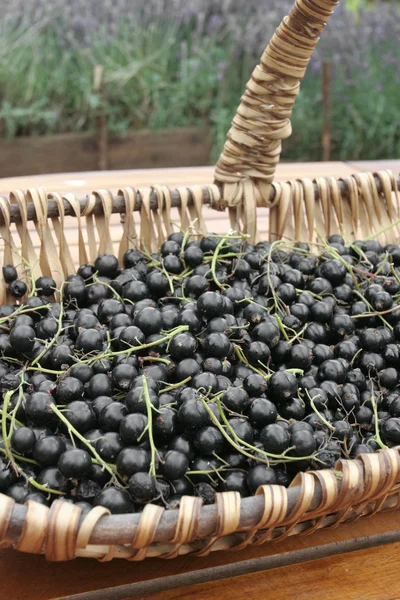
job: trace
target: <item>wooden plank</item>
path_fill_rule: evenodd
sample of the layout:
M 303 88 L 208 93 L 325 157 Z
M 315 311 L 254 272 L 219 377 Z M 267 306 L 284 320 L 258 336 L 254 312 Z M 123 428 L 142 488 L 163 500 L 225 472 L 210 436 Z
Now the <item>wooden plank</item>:
M 381 170 L 388 169 L 392 170 L 395 175 L 398 175 L 400 172 L 400 159 L 385 159 L 387 160 L 369 161 L 350 161 L 346 163 L 353 169 L 364 171 L 371 171 L 373 172 Z
M 224 580 L 185 587 L 144 596 L 148 600 L 188 600 L 194 597 L 198 600 L 246 600 L 250 598 L 267 598 L 272 597 L 276 600 L 319 600 L 323 597 L 332 600 L 394 600 L 399 598 L 400 586 L 398 578 L 400 543 L 386 546 L 299 564 L 292 565 L 254 574 L 249 574 Z M 110 592 L 108 599 L 113 600 L 113 596 Z M 383 579 L 384 585 L 379 584 Z M 79 596 L 83 600 L 85 596 Z
M 46 173 L 93 171 L 98 168 L 98 152 L 96 136 L 90 133 L 70 133 L 53 136 L 15 138 L 11 140 L 0 140 L 0 177 L 22 176 Z M 110 136 L 108 143 L 108 164 L 111 169 L 144 168 L 152 166 L 174 167 L 207 164 L 210 156 L 210 141 L 207 129 L 193 127 L 158 131 L 141 130 L 118 136 Z
M 261 546 L 251 546 L 241 552 L 216 552 L 206 557 L 183 556 L 170 561 L 158 559 L 149 559 L 144 562 L 136 563 L 117 559 L 109 563 L 100 563 L 92 559 L 78 559 L 65 563 L 49 563 L 41 556 L 19 553 L 6 549 L 0 550 L 0 572 L 2 576 L 2 597 L 35 600 L 53 600 L 93 592 L 92 600 L 105 600 L 110 589 L 115 593 L 108 598 L 129 598 L 132 594 L 121 586 L 226 565 L 231 565 L 244 560 L 256 560 L 260 558 L 303 549 L 382 533 L 398 529 L 399 513 L 378 513 L 377 515 L 331 529 L 317 531 L 310 536 L 294 536 L 283 541 Z M 358 587 L 353 588 L 360 594 L 351 596 L 350 575 L 346 578 L 346 586 L 342 585 L 342 576 L 346 576 L 345 569 L 347 563 L 353 566 L 351 573 L 359 566 L 370 591 L 383 592 L 379 581 L 384 577 L 385 581 L 391 582 L 394 568 L 397 576 L 400 544 L 361 551 L 365 554 L 348 554 L 301 565 L 281 568 L 229 580 L 200 585 L 180 591 L 174 590 L 147 596 L 148 600 L 154 600 L 195 597 L 199 600 L 218 597 L 222 600 L 232 600 L 245 598 L 241 593 L 241 586 L 246 589 L 248 598 L 268 598 L 268 581 L 273 581 L 275 591 L 274 598 L 284 600 L 297 598 L 293 590 L 303 590 L 300 599 L 306 598 L 305 593 L 310 590 L 309 600 L 318 600 L 322 597 L 320 588 L 313 588 L 312 577 L 318 575 L 316 582 L 327 586 L 325 597 L 336 600 L 337 596 L 327 593 L 336 588 L 343 594 L 347 589 L 350 595 L 340 597 L 345 600 L 371 598 L 363 595 Z M 368 563 L 368 556 L 378 564 L 375 570 Z M 20 592 L 24 587 L 29 585 L 29 594 Z M 335 567 L 336 563 L 343 566 L 343 573 Z M 388 561 L 386 548 L 394 560 Z M 259 581 L 261 593 L 256 592 Z M 367 579 L 369 572 L 374 578 Z M 364 563 L 359 559 L 365 555 Z M 365 562 L 364 572 L 362 566 Z
M 146 169 L 136 169 L 81 173 L 76 172 L 13 177 L 0 179 L 0 193 L 5 193 L 16 188 L 28 189 L 30 187 L 44 186 L 48 190 L 65 192 L 70 191 L 83 194 L 96 189 L 103 188 L 115 190 L 119 187 L 127 186 L 144 187 L 157 183 L 173 187 L 189 185 L 205 185 L 213 182 L 214 174 L 214 167 L 210 166 L 188 167 Z M 338 177 L 351 174 L 359 169 L 342 162 L 316 162 L 312 163 L 280 163 L 277 168 L 275 180 L 280 181 L 306 177 L 312 179 L 316 177 Z
M 159 131 L 145 131 L 129 132 L 125 135 L 115 136 L 109 135 L 109 169 L 130 169 L 130 168 L 193 166 L 208 164 L 210 160 L 211 144 L 207 129 L 193 128 L 184 128 Z
M 0 180 L 0 193 L 5 193 L 16 188 L 27 189 L 31 187 L 43 186 L 49 190 L 64 192 L 68 191 L 85 193 L 100 188 L 107 188 L 115 190 L 119 187 L 128 185 L 139 187 L 144 187 L 157 183 L 174 187 L 193 184 L 204 185 L 213 181 L 214 169 L 211 165 L 200 167 L 186 167 L 147 169 L 133 169 L 96 172 L 75 172 L 35 175 L 28 176 L 27 172 L 17 177 L 5 177 Z M 385 161 L 337 162 L 291 163 L 280 163 L 277 168 L 275 180 L 280 181 L 304 177 L 313 178 L 323 176 L 327 177 L 331 176 L 338 177 L 351 174 L 358 171 L 373 171 L 391 168 L 396 173 L 400 173 L 400 160 L 387 160 Z M 0 154 L 0 170 L 1 168 L 1 152 Z
M 0 141 L 0 176 L 11 176 L 28 175 L 46 172 L 53 173 L 65 171 L 65 169 L 79 171 L 92 170 L 97 168 L 97 151 L 95 139 L 91 133 L 81 134 L 68 133 L 64 135 L 36 137 L 24 137 Z

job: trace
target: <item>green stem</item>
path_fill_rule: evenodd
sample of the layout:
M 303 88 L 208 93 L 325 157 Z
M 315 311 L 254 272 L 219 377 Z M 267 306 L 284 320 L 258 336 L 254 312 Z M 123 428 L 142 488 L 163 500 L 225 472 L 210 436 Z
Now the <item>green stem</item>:
M 367 301 L 365 297 L 357 291 L 353 289 L 353 293 L 359 297 L 368 307 L 371 311 L 371 312 L 375 312 L 371 304 Z M 384 325 L 392 331 L 393 329 L 393 327 L 379 314 L 380 315 L 376 315 L 380 318 Z
M 211 419 L 225 438 L 228 442 L 234 448 L 240 453 L 248 457 L 249 458 L 254 459 L 254 456 L 252 454 L 248 453 L 228 435 L 224 428 L 221 425 L 217 418 L 212 411 L 208 406 L 207 402 L 202 398 L 200 398 L 201 401 L 206 408 L 208 412 Z M 260 461 L 263 462 L 269 466 L 270 462 L 269 460 L 264 460 L 260 457 Z
M 237 435 L 227 419 L 222 407 L 221 403 L 220 396 L 216 396 L 218 408 L 225 425 L 234 439 L 239 444 L 243 445 L 253 451 L 259 454 L 262 454 L 267 457 L 267 459 L 277 460 L 281 462 L 289 462 L 301 460 L 312 457 L 289 457 L 285 455 L 293 448 L 288 448 L 280 455 L 275 455 L 255 447 L 241 439 Z M 256 460 L 260 460 L 258 456 Z
M 124 354 L 128 356 L 132 353 L 141 351 L 163 343 L 166 341 L 168 341 L 180 333 L 188 331 L 189 327 L 185 325 L 182 325 L 170 331 L 169 334 L 162 338 L 149 343 L 136 346 L 128 346 L 124 349 L 119 351 L 114 352 L 106 353 L 87 359 L 79 361 L 80 364 L 86 364 L 96 362 L 103 359 L 107 359 Z M 53 372 L 59 374 L 62 372 Z
M 384 444 L 381 438 L 379 430 L 379 423 L 378 412 L 376 403 L 375 398 L 371 395 L 370 401 L 372 405 L 374 416 L 374 421 L 375 433 L 376 441 L 380 447 L 380 448 L 385 449 L 389 448 L 388 447 L 388 446 Z
M 173 384 L 170 385 L 160 390 L 160 393 L 164 393 L 177 389 L 183 385 L 191 381 L 192 377 L 190 376 L 185 379 L 177 383 Z
M 264 377 L 268 377 L 267 376 L 262 370 L 258 369 L 249 363 L 244 354 L 242 348 L 236 344 L 234 344 L 234 351 L 240 362 L 252 370 L 256 373 Z
M 27 458 L 23 456 L 16 453 L 11 452 L 11 456 L 17 461 L 25 462 L 29 464 L 33 464 L 34 465 L 39 466 L 39 465 L 35 460 Z M 0 447 L 0 452 L 6 455 L 6 453 L 5 449 Z
M 280 330 L 286 341 L 289 341 L 289 336 L 288 336 L 283 323 L 279 316 L 276 314 L 275 313 L 275 318 L 278 324 Z
M 45 309 L 50 310 L 52 305 L 48 304 L 36 307 L 30 308 L 26 308 L 24 304 L 21 304 L 19 308 L 18 308 L 10 315 L 6 317 L 1 318 L 0 320 L 0 324 L 1 324 L 22 314 L 24 314 L 39 311 Z
M 10 441 L 8 436 L 7 427 L 7 419 L 6 415 L 8 414 L 8 408 L 10 403 L 10 399 L 15 390 L 9 391 L 5 393 L 3 404 L 2 416 L 1 423 L 2 434 L 4 446 L 5 453 L 7 458 L 12 462 L 13 460 L 11 453 Z
M 206 401 L 200 397 L 200 400 L 207 410 L 211 419 L 216 426 L 231 446 L 241 454 L 259 462 L 269 465 L 272 463 L 275 464 L 289 462 L 293 462 L 314 457 L 287 457 L 285 454 L 279 455 L 270 454 L 265 451 L 250 445 L 239 438 L 228 422 L 224 414 L 220 400 L 221 395 L 216 397 L 221 416 L 232 437 L 230 437 L 215 415 L 209 407 Z M 247 447 L 257 454 L 257 457 L 244 449 L 243 446 Z M 259 455 L 265 455 L 265 459 Z
M 65 373 L 65 371 L 57 371 L 40 367 L 28 367 L 27 370 L 38 372 L 41 372 L 56 375 L 61 375 Z
M 5 418 L 10 420 L 12 419 L 12 415 L 7 413 L 8 414 L 5 414 L 3 409 L 0 409 L 0 413 L 1 417 L 5 416 Z M 14 423 L 20 427 L 22 427 L 24 426 L 21 422 L 14 418 Z
M 173 294 L 174 292 L 174 285 L 170 275 L 167 271 L 163 265 L 161 269 L 161 270 L 165 276 L 167 278 L 171 293 Z
M 184 264 L 184 259 L 183 254 L 184 256 L 185 247 L 193 229 L 194 229 L 195 222 L 198 220 L 196 219 L 192 221 L 184 234 L 181 246 L 180 257 L 180 258 Z
M 305 331 L 307 327 L 307 325 L 305 325 L 295 336 L 289 339 L 288 343 L 291 344 L 302 336 Z
M 20 475 L 23 471 L 22 470 L 16 461 L 12 453 L 10 440 L 13 432 L 13 428 L 15 425 L 15 413 L 18 407 L 18 402 L 11 415 L 10 429 L 7 433 L 7 426 L 8 408 L 10 404 L 10 400 L 12 396 L 17 390 L 9 390 L 4 396 L 2 413 L 1 418 L 1 427 L 4 446 L 4 453 L 12 466 L 15 472 Z M 22 379 L 20 385 L 18 389 L 22 388 Z M 20 376 L 23 378 L 23 371 Z
M 389 230 L 398 225 L 400 225 L 400 219 L 398 219 L 386 227 L 382 228 L 373 234 L 365 238 L 364 237 L 364 241 L 368 241 L 374 239 L 383 233 L 384 233 Z
M 328 422 L 318 410 L 315 405 L 313 398 L 312 399 L 308 391 L 309 390 L 306 390 L 308 398 L 309 398 L 310 404 L 313 410 L 321 421 L 329 430 L 334 431 L 335 429 L 329 421 Z
M 142 357 L 141 360 L 143 362 L 158 362 L 169 365 L 171 362 L 170 360 L 157 357 L 148 356 L 146 357 Z
M 28 480 L 31 485 L 40 491 L 41 491 L 47 494 L 61 495 L 61 496 L 65 495 L 65 493 L 40 484 L 32 477 L 29 477 Z
M 30 290 L 29 297 L 35 296 L 34 295 L 36 291 L 36 280 L 34 274 L 33 268 L 30 264 L 25 258 L 21 257 L 20 257 L 24 266 L 28 269 L 30 277 L 31 283 L 31 288 Z
M 58 328 L 54 336 L 51 340 L 45 347 L 41 353 L 32 361 L 31 366 L 35 366 L 36 364 L 40 363 L 40 361 L 46 353 L 56 342 L 62 330 L 62 324 L 64 313 L 64 309 L 62 300 L 63 296 L 63 292 L 64 282 L 60 288 L 60 314 L 58 320 Z
M 214 474 L 218 472 L 224 472 L 228 470 L 225 466 L 219 468 L 207 470 L 201 470 L 187 471 L 185 475 L 197 475 L 201 474 L 208 475 Z
M 96 273 L 93 277 L 93 284 L 89 284 L 88 288 L 91 285 L 93 285 L 98 283 L 103 285 L 109 289 L 112 293 L 114 297 L 115 297 L 124 305 L 126 301 L 119 295 L 111 285 L 106 282 L 102 281 L 98 279 L 97 275 Z
M 116 477 L 113 470 L 108 463 L 104 461 L 95 449 L 87 439 L 79 432 L 73 427 L 66 417 L 58 408 L 58 407 L 52 404 L 51 409 L 66 426 L 70 434 L 72 434 L 80 440 L 90 451 L 90 452 L 102 467 L 106 469 L 112 476 L 113 482 L 116 486 L 120 487 L 120 483 Z
M 22 371 L 20 375 L 21 381 L 20 385 L 18 389 L 19 390 L 17 403 L 11 413 L 11 415 L 9 437 L 10 441 L 15 428 L 16 420 L 16 414 L 21 405 L 24 398 L 22 385 L 24 380 L 23 379 L 23 373 Z
M 354 273 L 352 266 L 342 258 L 342 256 L 338 253 L 336 249 L 326 244 L 325 248 L 325 252 L 330 256 L 341 263 L 350 274 L 352 278 L 356 288 L 359 289 L 359 284 L 357 278 Z
M 155 477 L 156 475 L 156 459 L 157 450 L 154 442 L 153 433 L 152 416 L 153 406 L 150 398 L 146 375 L 143 378 L 143 389 L 148 421 L 148 426 L 147 424 L 151 456 L 151 460 L 149 474 L 150 476 Z
M 272 294 L 275 310 L 278 311 L 279 309 L 279 299 L 277 295 L 274 287 L 271 281 L 270 267 L 272 260 L 272 253 L 275 248 L 283 244 L 281 241 L 274 241 L 271 245 L 268 251 L 267 262 L 267 277 L 270 288 Z
M 228 234 L 221 239 L 216 248 L 212 257 L 211 264 L 211 271 L 213 279 L 215 283 L 220 289 L 224 289 L 224 285 L 220 283 L 216 274 L 216 267 L 219 253 L 221 249 L 226 241 L 230 236 Z

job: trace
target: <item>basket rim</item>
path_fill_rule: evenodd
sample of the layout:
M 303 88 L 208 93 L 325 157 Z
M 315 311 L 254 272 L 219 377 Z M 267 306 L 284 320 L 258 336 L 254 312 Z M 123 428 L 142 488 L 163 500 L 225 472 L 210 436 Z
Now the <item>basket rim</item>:
M 16 504 L 10 497 L 0 494 L 0 541 L 19 549 L 33 548 L 40 553 L 44 550 L 49 560 L 66 560 L 79 555 L 90 555 L 91 547 L 96 555 L 117 555 L 125 550 L 132 559 L 138 554 L 144 559 L 149 547 L 155 548 L 156 555 L 168 558 L 171 551 L 177 555 L 181 550 L 207 554 L 218 543 L 232 548 L 232 534 L 245 534 L 234 547 L 244 547 L 251 543 L 270 540 L 277 536 L 285 536 L 297 531 L 314 529 L 335 524 L 380 510 L 398 508 L 400 501 L 400 462 L 400 445 L 371 454 L 363 454 L 348 460 L 339 460 L 334 469 L 299 473 L 289 488 L 276 485 L 266 485 L 258 489 L 256 495 L 241 499 L 237 492 L 217 493 L 215 505 L 201 506 L 201 499 L 185 496 L 179 509 L 168 509 L 148 504 L 144 511 L 120 515 L 110 515 L 107 509 L 96 507 L 81 521 L 81 509 L 61 500 L 54 501 L 50 509 L 31 501 L 24 505 Z M 67 532 L 70 539 L 69 547 L 59 550 L 60 542 Z M 83 546 L 78 539 L 83 537 L 85 542 Z M 150 520 L 143 515 L 152 513 Z

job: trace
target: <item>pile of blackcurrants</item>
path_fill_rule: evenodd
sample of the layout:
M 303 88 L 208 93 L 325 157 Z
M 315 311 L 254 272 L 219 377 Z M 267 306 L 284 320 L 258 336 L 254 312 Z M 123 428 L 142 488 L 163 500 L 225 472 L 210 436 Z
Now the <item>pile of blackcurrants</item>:
M 241 235 L 195 237 L 180 232 L 171 234 L 157 254 L 128 249 L 121 268 L 115 255 L 103 254 L 92 264 L 83 265 L 58 288 L 51 277 L 34 278 L 28 264 L 24 282 L 11 265 L 3 266 L 3 277 L 15 302 L 0 307 L 0 385 L 1 389 L 0 490 L 22 504 L 30 499 L 47 505 L 59 497 L 78 504 L 86 513 L 94 505 L 103 505 L 115 513 L 139 512 L 148 501 L 176 509 L 183 495 L 199 495 L 205 503 L 213 503 L 216 491 L 238 491 L 243 496 L 252 495 L 263 483 L 288 486 L 298 471 L 335 467 L 335 461 L 400 443 L 400 246 L 381 244 L 373 239 L 346 246 L 338 234 L 311 249 L 306 243 L 262 242 L 252 246 Z

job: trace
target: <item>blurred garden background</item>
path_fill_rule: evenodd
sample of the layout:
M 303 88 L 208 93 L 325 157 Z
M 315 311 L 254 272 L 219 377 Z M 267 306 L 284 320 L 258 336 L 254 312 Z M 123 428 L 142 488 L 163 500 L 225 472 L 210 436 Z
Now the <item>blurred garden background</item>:
M 26 148 L 26 138 L 71 133 L 92 133 L 100 126 L 111 136 L 123 136 L 132 131 L 195 128 L 207 139 L 207 158 L 210 163 L 217 157 L 244 86 L 268 41 L 284 15 L 291 9 L 291 0 L 0 0 L 0 139 L 7 141 L 22 137 Z M 292 138 L 284 146 L 285 160 L 322 160 L 321 136 L 323 120 L 322 73 L 324 63 L 330 62 L 331 128 L 330 158 L 342 160 L 400 158 L 400 9 L 398 1 L 342 0 L 316 50 L 295 106 Z M 101 78 L 96 84 L 96 67 Z

